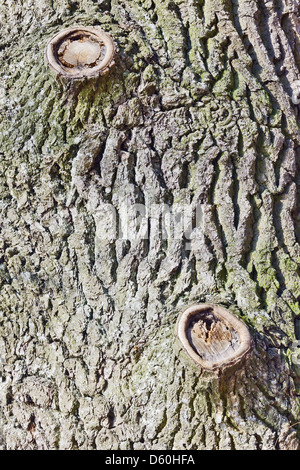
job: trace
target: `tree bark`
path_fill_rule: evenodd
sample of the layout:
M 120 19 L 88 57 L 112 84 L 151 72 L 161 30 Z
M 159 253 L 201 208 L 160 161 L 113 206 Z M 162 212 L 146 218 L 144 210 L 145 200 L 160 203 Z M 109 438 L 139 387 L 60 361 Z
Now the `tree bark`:
M 24 0 L 2 0 L 0 7 L 1 41 L 0 120 L 0 373 L 0 448 L 12 449 L 297 449 L 299 433 L 299 362 L 293 349 L 300 338 L 299 277 L 299 219 L 296 214 L 299 191 L 299 66 L 299 7 L 295 0 Z M 254 343 L 252 354 L 239 369 L 221 374 L 204 373 L 180 349 L 175 336 L 175 323 L 182 309 L 198 301 L 222 305 L 244 321 L 250 329 Z M 119 48 L 115 65 L 106 76 L 70 84 L 60 83 L 44 62 L 44 50 L 48 40 L 61 29 L 76 25 L 99 25 L 114 38 Z M 188 250 L 184 240 L 150 236 L 146 239 L 107 238 L 108 207 L 113 207 L 119 217 L 123 204 L 201 204 L 203 220 L 197 245 Z

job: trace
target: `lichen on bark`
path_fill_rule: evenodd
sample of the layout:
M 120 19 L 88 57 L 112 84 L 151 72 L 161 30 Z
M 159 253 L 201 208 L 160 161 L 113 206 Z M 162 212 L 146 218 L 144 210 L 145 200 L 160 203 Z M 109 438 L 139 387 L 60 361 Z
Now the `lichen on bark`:
M 1 36 L 0 41 L 0 235 L 0 448 L 11 449 L 298 449 L 299 393 L 299 368 L 293 363 L 292 344 L 299 339 L 295 326 L 299 320 L 299 220 L 296 213 L 299 177 L 299 107 L 291 99 L 299 74 L 299 24 L 296 1 L 230 0 L 59 0 L 2 0 L 0 7 Z M 249 326 L 255 342 L 254 352 L 243 368 L 218 377 L 204 373 L 179 350 L 173 330 L 180 310 L 195 302 L 217 303 L 229 309 Z M 125 198 L 130 204 L 191 202 L 201 204 L 205 222 L 197 249 L 187 250 L 181 240 L 126 240 L 102 239 L 106 221 L 102 214 L 109 203 L 119 212 Z M 119 49 L 115 67 L 103 78 L 61 84 L 43 62 L 46 43 L 57 31 L 75 25 L 99 26 L 114 37 Z

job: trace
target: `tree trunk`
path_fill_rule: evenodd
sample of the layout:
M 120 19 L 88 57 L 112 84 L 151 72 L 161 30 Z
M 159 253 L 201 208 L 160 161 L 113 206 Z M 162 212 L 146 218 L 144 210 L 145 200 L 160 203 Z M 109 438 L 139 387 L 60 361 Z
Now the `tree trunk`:
M 24 0 L 2 0 L 0 7 L 1 34 L 0 129 L 0 368 L 0 448 L 5 449 L 298 449 L 299 417 L 299 360 L 295 348 L 300 337 L 299 232 L 297 225 L 297 158 L 299 147 L 299 11 L 296 0 Z M 223 373 L 204 372 L 179 348 L 174 329 L 179 313 L 190 304 L 205 302 L 224 306 L 248 325 L 255 343 L 251 355 L 238 369 Z M 118 46 L 115 66 L 103 77 L 62 84 L 44 62 L 46 42 L 60 30 L 75 25 L 98 25 L 113 37 Z M 148 218 L 149 237 L 128 237 L 121 222 L 125 201 L 129 207 L 201 206 L 202 217 L 196 244 L 168 236 L 156 236 L 154 218 Z M 113 208 L 122 231 L 114 236 L 109 225 Z

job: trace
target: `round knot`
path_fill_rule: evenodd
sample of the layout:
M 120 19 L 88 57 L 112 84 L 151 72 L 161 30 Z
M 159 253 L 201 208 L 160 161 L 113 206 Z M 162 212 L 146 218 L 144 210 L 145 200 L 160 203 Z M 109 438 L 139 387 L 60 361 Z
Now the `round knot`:
M 46 59 L 50 67 L 59 75 L 74 79 L 95 77 L 96 76 L 106 74 L 114 62 L 115 50 L 115 46 L 112 38 L 98 27 L 76 27 L 69 28 L 58 33 L 48 42 L 46 49 Z
M 183 348 L 190 358 L 203 369 L 208 370 L 224 369 L 239 362 L 252 349 L 252 340 L 248 329 L 246 325 L 229 311 L 219 306 L 206 304 L 197 304 L 188 308 L 179 316 L 176 327 L 176 332 Z

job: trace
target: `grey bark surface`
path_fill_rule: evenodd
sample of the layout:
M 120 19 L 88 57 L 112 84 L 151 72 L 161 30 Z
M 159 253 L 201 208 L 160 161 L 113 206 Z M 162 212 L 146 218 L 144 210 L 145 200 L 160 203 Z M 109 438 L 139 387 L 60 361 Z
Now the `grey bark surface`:
M 297 449 L 299 444 L 299 368 L 292 360 L 292 343 L 300 339 L 299 230 L 296 201 L 299 196 L 299 106 L 293 102 L 299 88 L 299 6 L 295 0 L 73 0 L 2 0 L 0 6 L 0 215 L 0 449 Z M 176 319 L 183 308 L 195 302 L 215 303 L 229 309 L 249 326 L 254 340 L 254 351 L 243 367 L 221 376 L 204 373 L 182 353 L 174 335 Z M 187 251 L 183 241 L 155 239 L 130 241 L 103 238 L 107 221 L 103 215 L 108 203 L 119 210 L 125 200 L 132 204 L 201 203 L 205 220 L 198 248 Z M 44 50 L 48 40 L 61 29 L 76 25 L 99 25 L 115 39 L 119 50 L 114 68 L 106 76 L 68 86 L 61 84 L 44 63 Z

